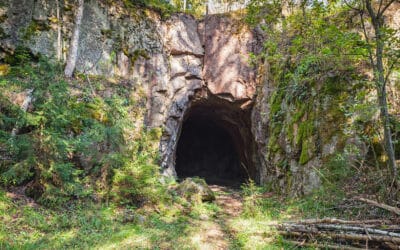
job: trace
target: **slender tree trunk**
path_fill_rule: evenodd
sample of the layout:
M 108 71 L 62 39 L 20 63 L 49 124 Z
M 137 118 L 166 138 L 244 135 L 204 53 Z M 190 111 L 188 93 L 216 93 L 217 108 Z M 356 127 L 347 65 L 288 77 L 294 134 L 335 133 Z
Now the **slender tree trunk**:
M 62 40 L 61 28 L 61 24 L 60 7 L 60 0 L 57 0 L 56 3 L 57 6 L 56 15 L 58 23 L 57 28 L 57 60 L 60 61 L 62 57 L 62 43 L 61 38 Z
M 387 105 L 386 89 L 382 89 L 379 97 L 380 113 L 384 128 L 384 134 L 385 148 L 388 156 L 389 166 L 390 166 L 393 177 L 395 178 L 398 176 L 398 172 L 395 160 L 395 156 L 391 132 L 390 123 Z
M 75 24 L 71 40 L 70 45 L 67 61 L 67 62 L 64 73 L 66 77 L 72 77 L 75 67 L 78 55 L 78 47 L 80 32 L 80 28 L 82 20 L 84 7 L 84 0 L 78 0 L 78 5 L 77 10 L 75 16 Z
M 384 138 L 385 150 L 387 154 L 388 158 L 388 162 L 393 178 L 393 183 L 396 189 L 398 185 L 397 180 L 398 176 L 398 172 L 395 159 L 395 154 L 393 145 L 392 138 L 388 108 L 386 86 L 385 71 L 383 63 L 384 51 L 384 44 L 382 31 L 383 27 L 383 13 L 374 13 L 370 1 L 367 5 L 367 9 L 371 18 L 373 29 L 375 34 L 376 48 L 375 54 L 376 58 L 375 62 L 372 61 L 374 72 L 374 76 L 376 85 L 378 92 L 378 99 L 380 110 L 380 114 L 381 120 L 383 124 L 384 134 Z

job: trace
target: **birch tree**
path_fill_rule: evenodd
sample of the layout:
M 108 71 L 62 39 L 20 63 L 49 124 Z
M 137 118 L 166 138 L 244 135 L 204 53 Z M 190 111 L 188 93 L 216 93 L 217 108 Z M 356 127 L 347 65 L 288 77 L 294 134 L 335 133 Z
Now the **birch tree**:
M 58 0 L 56 2 L 56 10 L 57 26 L 57 60 L 61 61 L 62 55 L 62 40 L 61 23 L 60 6 L 60 1 Z
M 396 2 L 400 2 L 397 0 L 357 0 L 350 3 L 346 1 L 347 5 L 358 11 L 361 21 L 362 28 L 368 52 L 368 59 L 373 71 L 373 79 L 378 96 L 378 103 L 380 111 L 380 118 L 383 126 L 384 136 L 384 146 L 388 159 L 388 164 L 393 178 L 392 185 L 398 188 L 398 170 L 396 165 L 394 148 L 392 139 L 392 135 L 387 97 L 387 85 L 390 76 L 393 70 L 398 64 L 400 55 L 399 51 L 400 41 L 396 34 L 389 28 L 385 22 L 385 12 Z M 367 26 L 368 22 L 371 26 L 371 31 Z
M 84 0 L 78 0 L 78 4 L 75 15 L 75 24 L 74 26 L 68 54 L 67 61 L 64 73 L 66 77 L 72 77 L 75 68 L 78 55 L 79 38 L 80 34 L 80 29 L 83 16 L 84 4 Z

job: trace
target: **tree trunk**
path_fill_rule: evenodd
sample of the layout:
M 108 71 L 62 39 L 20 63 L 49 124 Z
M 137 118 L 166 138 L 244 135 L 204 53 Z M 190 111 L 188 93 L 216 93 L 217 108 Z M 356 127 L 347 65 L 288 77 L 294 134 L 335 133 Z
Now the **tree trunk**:
M 60 6 L 60 0 L 57 0 L 56 3 L 57 6 L 55 7 L 57 8 L 56 12 L 57 22 L 58 20 L 57 29 L 57 60 L 60 61 L 61 61 L 62 57 L 62 40 L 61 23 Z
M 75 16 L 75 24 L 70 44 L 69 52 L 67 60 L 67 62 L 64 73 L 66 77 L 72 77 L 75 67 L 78 55 L 78 47 L 80 32 L 80 28 L 82 20 L 84 7 L 84 0 L 78 0 L 78 5 L 77 10 Z
M 396 164 L 395 160 L 395 156 L 390 125 L 389 112 L 388 113 L 387 94 L 386 87 L 385 70 L 383 64 L 383 56 L 384 44 L 382 34 L 382 20 L 373 18 L 373 25 L 375 33 L 376 39 L 376 59 L 375 76 L 378 93 L 381 120 L 382 120 L 384 131 L 384 138 L 385 150 L 387 154 L 388 158 L 388 162 L 391 172 L 393 176 L 393 183 L 397 188 L 397 181 L 398 173 Z
M 395 160 L 395 154 L 393 146 L 389 117 L 387 103 L 386 90 L 385 86 L 382 86 L 381 92 L 379 96 L 379 99 L 380 113 L 383 124 L 384 130 L 384 135 L 385 149 L 388 157 L 388 161 L 391 172 L 394 179 L 394 183 L 397 187 L 397 180 L 398 172 Z
M 365 7 L 370 17 L 374 33 L 374 38 L 376 43 L 375 54 L 375 60 L 373 57 L 371 52 L 370 55 L 370 62 L 373 68 L 374 78 L 378 95 L 378 103 L 380 110 L 380 115 L 384 131 L 384 140 L 385 150 L 388 157 L 388 163 L 393 179 L 392 183 L 397 190 L 398 184 L 397 180 L 398 176 L 397 166 L 396 166 L 394 149 L 392 139 L 387 100 L 387 96 L 386 85 L 387 79 L 385 79 L 385 70 L 383 62 L 384 56 L 384 35 L 381 33 L 384 28 L 384 12 L 394 1 L 389 1 L 385 6 L 383 0 L 380 0 L 379 5 L 379 10 L 375 11 L 371 0 L 364 0 Z M 368 36 L 364 28 L 365 37 Z

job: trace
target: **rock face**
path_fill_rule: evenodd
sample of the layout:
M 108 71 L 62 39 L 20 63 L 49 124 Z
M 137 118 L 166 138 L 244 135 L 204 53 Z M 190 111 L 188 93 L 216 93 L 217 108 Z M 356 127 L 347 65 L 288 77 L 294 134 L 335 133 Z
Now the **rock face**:
M 125 81 L 133 81 L 132 86 L 145 92 L 148 112 L 144 120 L 147 127 L 163 127 L 163 133 L 160 143 L 160 164 L 165 175 L 176 177 L 175 164 L 178 141 L 182 131 L 182 124 L 191 117 L 202 120 L 211 120 L 227 131 L 233 140 L 234 147 L 238 155 L 240 166 L 244 167 L 248 176 L 260 183 L 278 183 L 279 188 L 284 189 L 291 183 L 291 190 L 307 193 L 320 184 L 319 178 L 314 169 L 318 169 L 322 164 L 321 159 L 333 154 L 338 147 L 338 135 L 330 134 L 321 145 L 322 151 L 316 150 L 314 145 L 307 153 L 307 161 L 302 162 L 299 158 L 299 145 L 295 145 L 280 133 L 272 134 L 270 129 L 273 125 L 270 114 L 272 97 L 276 91 L 276 86 L 272 86 L 262 69 L 269 65 L 252 66 L 249 54 L 258 52 L 262 48 L 261 33 L 249 28 L 241 21 L 227 15 L 210 15 L 200 21 L 189 15 L 183 14 L 175 14 L 167 20 L 163 20 L 154 12 L 126 8 L 121 2 L 99 1 L 86 1 L 82 24 L 77 66 L 76 70 L 83 73 L 112 77 Z M 42 54 L 55 60 L 61 50 L 61 60 L 65 60 L 73 25 L 74 5 L 61 1 L 7 0 L 0 3 L 0 60 L 11 55 L 18 45 L 27 47 L 35 54 Z M 269 145 L 278 145 L 282 150 L 277 153 Z M 297 127 L 293 132 L 293 137 L 300 133 Z M 265 78 L 257 78 L 257 69 L 259 74 Z M 315 137 L 310 144 L 317 142 Z M 289 106 L 282 110 L 290 110 Z M 291 176 L 290 180 L 284 176 Z
M 232 137 L 236 139 L 236 146 L 241 153 L 241 162 L 251 166 L 252 177 L 258 178 L 253 158 L 255 146 L 252 139 L 251 130 L 250 111 L 255 94 L 255 81 L 256 69 L 250 66 L 249 59 L 249 52 L 256 52 L 257 42 L 253 31 L 242 25 L 237 21 L 224 16 L 210 16 L 199 22 L 186 15 L 177 15 L 166 23 L 165 34 L 167 51 L 170 51 L 170 89 L 174 93 L 170 100 L 172 101 L 166 121 L 165 132 L 161 142 L 162 167 L 167 175 L 176 175 L 175 168 L 175 161 L 177 145 L 183 122 L 191 115 L 200 113 L 208 119 L 216 120 L 231 133 Z M 208 111 L 213 108 L 218 111 L 212 113 Z
M 256 71 L 250 66 L 250 62 L 249 54 L 258 52 L 260 45 L 257 41 L 254 32 L 250 30 L 248 26 L 239 21 L 228 17 L 211 15 L 206 17 L 204 21 L 200 24 L 200 32 L 205 47 L 204 68 L 204 79 L 206 80 L 209 91 L 214 95 L 232 102 L 245 102 L 253 99 L 255 92 Z
M 76 70 L 83 73 L 121 78 L 132 81 L 147 93 L 147 103 L 148 113 L 145 118 L 145 126 L 150 127 L 163 127 L 164 132 L 160 143 L 161 165 L 165 174 L 175 176 L 175 164 L 176 150 L 183 123 L 190 114 L 204 113 L 208 119 L 217 120 L 235 139 L 235 144 L 242 163 L 249 167 L 252 177 L 259 179 L 255 161 L 255 145 L 251 131 L 250 113 L 255 94 L 256 68 L 249 65 L 249 53 L 256 52 L 258 44 L 253 31 L 239 21 L 227 16 L 209 16 L 200 22 L 188 14 L 176 14 L 163 22 L 156 13 L 129 9 L 118 3 L 112 4 L 101 1 L 90 1 L 85 3 L 84 9 Z M 18 1 L 8 0 L 1 9 L 0 14 L 6 16 L 0 25 L 3 34 L 0 41 L 0 46 L 3 52 L 2 57 L 12 53 L 17 45 L 28 47 L 34 54 L 42 54 L 57 60 L 57 51 L 62 51 L 61 60 L 65 60 L 73 26 L 75 5 L 53 1 L 38 1 L 30 0 Z M 215 109 L 215 113 L 210 113 L 210 109 Z

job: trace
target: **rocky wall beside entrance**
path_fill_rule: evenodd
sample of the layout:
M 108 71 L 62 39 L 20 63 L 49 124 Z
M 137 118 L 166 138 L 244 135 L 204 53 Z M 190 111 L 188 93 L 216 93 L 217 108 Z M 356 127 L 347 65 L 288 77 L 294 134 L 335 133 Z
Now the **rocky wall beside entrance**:
M 147 128 L 160 127 L 163 132 L 160 144 L 161 167 L 166 175 L 175 176 L 174 166 L 176 149 L 183 122 L 194 109 L 201 107 L 205 110 L 214 108 L 216 113 L 213 117 L 218 117 L 236 139 L 242 161 L 246 165 L 252 165 L 253 172 L 252 177 L 261 183 L 278 182 L 280 188 L 284 189 L 290 178 L 297 185 L 292 185 L 293 189 L 300 187 L 304 192 L 308 192 L 319 185 L 319 178 L 314 170 L 322 166 L 321 156 L 327 152 L 332 155 L 337 149 L 334 138 L 326 138 L 321 146 L 323 152 L 315 152 L 306 164 L 301 164 L 297 152 L 283 134 L 275 142 L 284 150 L 276 157 L 267 157 L 273 135 L 269 129 L 274 125 L 270 119 L 271 99 L 276 88 L 268 79 L 268 72 L 257 70 L 267 68 L 267 65 L 252 65 L 249 54 L 260 52 L 264 38 L 262 32 L 247 26 L 242 20 L 231 15 L 210 15 L 199 21 L 190 15 L 177 13 L 165 20 L 158 14 L 149 10 L 127 8 L 122 2 L 98 0 L 100 1 L 86 1 L 81 31 L 78 61 L 76 70 L 82 73 L 102 76 L 117 84 L 123 81 L 131 81 L 132 91 L 143 91 L 147 97 L 145 101 L 148 111 L 142 122 Z M 63 1 L 7 0 L 0 3 L 0 60 L 13 54 L 17 46 L 28 47 L 32 53 L 45 55 L 53 60 L 65 60 L 72 32 L 75 5 Z M 281 172 L 275 171 L 282 162 L 287 163 L 287 168 L 279 168 Z M 317 123 L 322 125 L 324 117 L 320 117 Z M 291 117 L 285 117 L 286 123 Z M 58 8 L 60 15 L 56 17 Z M 292 107 L 284 107 L 287 111 Z M 57 52 L 61 52 L 60 59 Z

